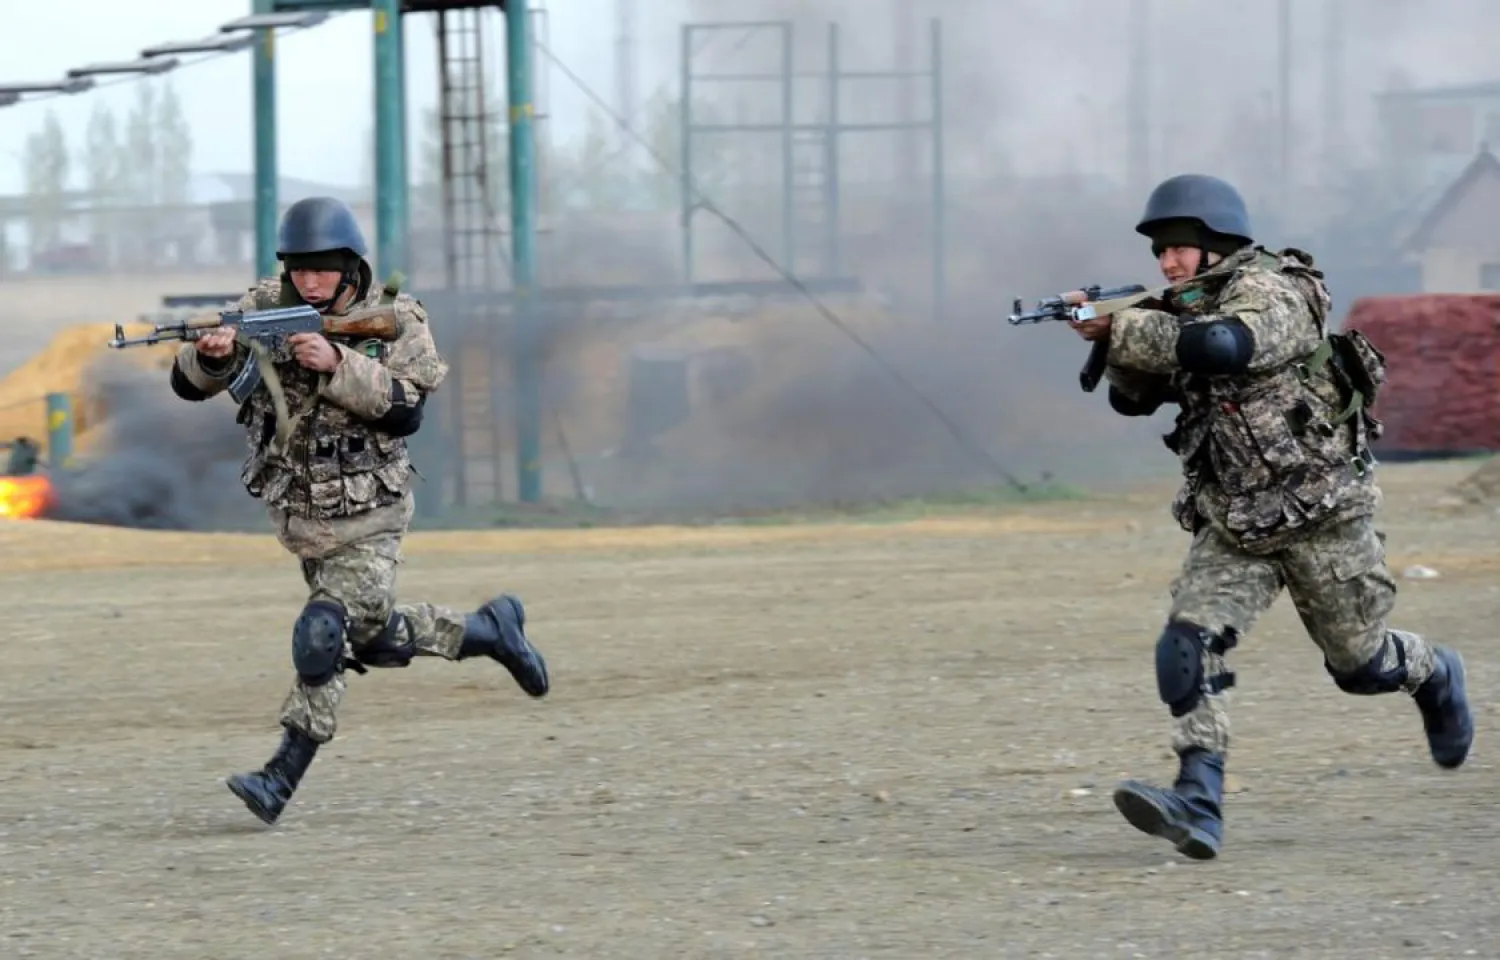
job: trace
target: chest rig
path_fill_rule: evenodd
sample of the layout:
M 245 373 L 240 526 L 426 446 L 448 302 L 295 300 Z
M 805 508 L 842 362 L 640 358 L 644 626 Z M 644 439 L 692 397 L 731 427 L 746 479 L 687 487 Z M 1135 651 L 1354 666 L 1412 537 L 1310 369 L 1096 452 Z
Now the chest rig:
M 1270 370 L 1238 375 L 1210 376 L 1180 373 L 1173 380 L 1181 409 L 1174 429 L 1163 441 L 1181 458 L 1186 482 L 1172 508 L 1183 528 L 1196 532 L 1204 520 L 1199 511 L 1205 496 L 1226 527 L 1245 546 L 1271 540 L 1293 529 L 1314 525 L 1338 513 L 1354 491 L 1366 482 L 1373 461 L 1368 444 L 1379 436 L 1380 424 L 1368 412 L 1385 377 L 1384 358 L 1366 338 L 1356 332 L 1329 334 L 1325 325 L 1331 299 L 1308 255 L 1290 248 L 1277 254 L 1257 249 L 1247 268 L 1273 271 L 1291 282 L 1304 299 L 1312 328 L 1290 323 L 1285 335 L 1317 344 L 1305 356 Z M 1207 316 L 1217 312 L 1233 273 L 1195 297 L 1185 298 L 1171 305 L 1181 316 Z
M 267 376 L 239 409 L 237 421 L 245 427 L 249 453 L 241 478 L 248 492 L 270 507 L 297 516 L 324 520 L 350 516 L 399 502 L 405 494 L 410 465 L 405 440 L 372 428 L 366 421 L 324 398 L 322 392 L 331 375 L 302 368 L 284 345 L 268 356 L 275 376 Z M 330 340 L 384 364 L 390 345 L 376 339 L 359 340 L 330 336 Z M 399 292 L 399 274 L 363 303 L 393 303 Z M 295 299 L 289 284 L 283 282 L 280 300 Z

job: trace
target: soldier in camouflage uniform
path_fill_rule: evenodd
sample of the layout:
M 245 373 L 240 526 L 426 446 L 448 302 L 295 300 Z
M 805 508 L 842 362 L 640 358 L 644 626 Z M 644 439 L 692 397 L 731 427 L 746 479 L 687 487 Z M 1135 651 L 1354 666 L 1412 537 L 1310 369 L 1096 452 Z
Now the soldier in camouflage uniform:
M 1085 340 L 1108 339 L 1109 400 L 1125 416 L 1150 416 L 1165 402 L 1180 406 L 1175 428 L 1164 440 L 1182 461 L 1185 482 L 1173 504 L 1173 516 L 1194 539 L 1172 588 L 1170 613 L 1155 650 L 1159 693 L 1174 718 L 1172 745 L 1181 763 L 1171 790 L 1127 780 L 1116 789 L 1114 803 L 1133 827 L 1171 841 L 1182 854 L 1199 860 L 1216 857 L 1222 841 L 1222 784 L 1230 737 L 1225 692 L 1234 682 L 1224 658 L 1285 587 L 1335 684 L 1349 694 L 1406 692 L 1420 711 L 1432 759 L 1446 769 L 1463 764 L 1475 733 L 1459 654 L 1388 624 L 1397 591 L 1373 517 L 1380 497 L 1367 444 L 1379 423 L 1350 399 L 1384 380 L 1382 355 L 1356 333 L 1327 335 L 1330 295 L 1310 256 L 1291 248 L 1274 254 L 1253 243 L 1246 206 L 1234 187 L 1216 178 L 1188 174 L 1166 180 L 1152 192 L 1137 231 L 1150 239 L 1170 287 L 1161 297 L 1101 318 L 1073 322 Z
M 292 631 L 292 660 L 297 676 L 279 714 L 284 739 L 262 770 L 229 777 L 227 787 L 267 824 L 276 822 L 321 745 L 333 739 L 347 668 L 404 667 L 417 655 L 459 660 L 485 655 L 506 667 L 526 694 L 542 698 L 550 688 L 545 662 L 524 634 L 525 612 L 518 598 L 502 594 L 469 615 L 427 603 L 395 605 L 394 585 L 402 541 L 413 513 L 406 439 L 419 429 L 426 397 L 441 384 L 448 367 L 437 351 L 422 306 L 410 297 L 376 287 L 366 256 L 366 245 L 350 209 L 334 199 L 312 197 L 289 207 L 280 228 L 278 255 L 285 272 L 254 287 L 233 309 L 251 310 L 307 303 L 332 316 L 385 301 L 393 303 L 400 332 L 394 341 L 341 342 L 344 338 L 308 333 L 289 337 L 287 355 L 272 358 L 291 429 L 282 442 L 272 389 L 263 381 L 240 408 L 238 421 L 246 427 L 250 453 L 241 478 L 250 494 L 264 501 L 281 544 L 299 558 L 310 596 Z M 251 354 L 226 328 L 181 348 L 171 371 L 171 388 L 185 401 L 203 401 L 222 392 Z

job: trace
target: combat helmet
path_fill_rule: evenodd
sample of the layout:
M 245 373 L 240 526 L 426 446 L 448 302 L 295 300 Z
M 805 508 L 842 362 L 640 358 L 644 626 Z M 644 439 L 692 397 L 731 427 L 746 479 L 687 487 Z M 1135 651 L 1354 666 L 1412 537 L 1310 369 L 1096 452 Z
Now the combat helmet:
M 329 302 L 313 305 L 322 308 L 337 300 L 347 286 L 363 292 L 370 284 L 371 268 L 367 262 L 368 246 L 354 214 L 348 205 L 332 197 L 314 196 L 292 203 L 283 216 L 278 235 L 277 256 L 284 268 L 283 285 L 290 288 L 290 272 L 294 270 L 336 270 L 342 274 L 341 284 Z
M 1253 233 L 1247 207 L 1240 193 L 1229 183 L 1219 178 L 1201 174 L 1182 174 L 1166 179 L 1156 186 L 1148 197 L 1143 215 L 1135 230 L 1153 241 L 1153 249 L 1159 255 L 1161 248 L 1174 245 L 1192 246 L 1223 255 L 1228 255 L 1253 242 Z

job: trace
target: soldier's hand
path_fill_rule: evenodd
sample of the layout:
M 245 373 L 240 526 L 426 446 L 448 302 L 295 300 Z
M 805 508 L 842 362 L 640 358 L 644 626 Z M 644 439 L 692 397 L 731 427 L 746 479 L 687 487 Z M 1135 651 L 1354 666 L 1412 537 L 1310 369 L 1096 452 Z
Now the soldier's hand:
M 1106 316 L 1085 320 L 1070 320 L 1069 324 L 1085 341 L 1092 341 L 1100 339 L 1109 335 L 1111 327 L 1111 317 Z
M 309 332 L 292 335 L 287 341 L 297 362 L 306 369 L 322 372 L 332 372 L 336 370 L 342 359 L 341 355 L 322 334 Z
M 236 333 L 234 329 L 226 327 L 212 330 L 204 334 L 195 341 L 197 351 L 207 357 L 219 359 L 227 357 L 233 352 Z

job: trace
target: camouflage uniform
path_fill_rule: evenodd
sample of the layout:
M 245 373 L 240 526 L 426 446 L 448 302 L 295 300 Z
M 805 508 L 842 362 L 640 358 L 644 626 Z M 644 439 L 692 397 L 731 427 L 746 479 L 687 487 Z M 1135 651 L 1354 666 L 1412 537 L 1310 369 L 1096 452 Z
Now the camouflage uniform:
M 285 449 L 275 449 L 275 416 L 269 391 L 259 388 L 242 407 L 238 420 L 246 426 L 249 455 L 241 476 L 249 493 L 265 502 L 279 541 L 300 560 L 310 598 L 337 601 L 349 614 L 349 660 L 379 638 L 394 614 L 404 621 L 417 654 L 457 660 L 467 614 L 431 604 L 394 605 L 394 587 L 403 538 L 413 513 L 406 440 L 373 430 L 368 423 L 390 409 L 391 380 L 402 381 L 407 398 L 429 393 L 440 385 L 448 367 L 436 350 L 422 306 L 404 293 L 394 298 L 400 334 L 393 343 L 334 344 L 342 359 L 333 375 L 306 370 L 288 356 L 275 365 L 296 425 Z M 315 687 L 298 677 L 283 706 L 280 720 L 325 743 L 336 733 L 336 710 L 346 690 L 345 678 L 340 674 Z M 248 354 L 241 348 L 232 364 L 207 373 L 193 344 L 181 348 L 176 363 L 188 381 L 209 397 L 223 390 Z M 264 280 L 230 309 L 239 311 L 261 310 L 299 302 L 278 277 Z M 378 287 L 350 309 L 380 303 Z
M 1380 424 L 1355 403 L 1351 387 L 1383 381 L 1383 357 L 1358 335 L 1329 337 L 1325 326 L 1332 300 L 1308 255 L 1291 249 L 1277 253 L 1232 239 L 1227 256 L 1159 299 L 1115 314 L 1111 323 L 1107 372 L 1112 406 L 1125 415 L 1149 414 L 1166 402 L 1181 408 L 1166 445 L 1181 457 L 1185 481 L 1172 504 L 1173 517 L 1194 537 L 1181 571 L 1171 585 L 1171 610 L 1157 649 L 1158 691 L 1173 713 L 1172 746 L 1183 762 L 1174 792 L 1127 781 L 1116 793 L 1116 803 L 1135 826 L 1172 840 L 1189 857 L 1214 857 L 1220 841 L 1222 773 L 1231 738 L 1225 692 L 1234 682 L 1224 658 L 1285 588 L 1339 689 L 1358 695 L 1406 691 L 1420 706 L 1433 759 L 1447 768 L 1463 763 L 1473 735 L 1458 655 L 1413 633 L 1388 627 L 1397 589 L 1372 517 L 1381 500 L 1368 447 Z M 1140 229 L 1163 247 L 1194 244 L 1149 218 Z M 1217 235 L 1200 220 L 1190 233 L 1211 244 Z
M 364 242 L 348 208 L 324 197 L 294 203 L 283 222 L 279 256 L 292 269 L 341 271 L 340 289 L 357 293 L 340 312 L 324 304 L 325 315 L 390 303 L 398 327 L 394 341 L 326 336 L 340 358 L 332 374 L 305 369 L 286 347 L 270 358 L 279 392 L 263 381 L 242 403 L 237 421 L 245 427 L 249 452 L 241 477 L 249 493 L 265 503 L 280 543 L 298 558 L 310 596 L 293 629 L 293 662 L 297 675 L 280 711 L 283 746 L 261 772 L 231 777 L 227 785 L 266 823 L 276 821 L 320 745 L 334 738 L 348 669 L 404 667 L 417 655 L 456 660 L 482 655 L 503 664 L 527 693 L 540 698 L 550 689 L 545 663 L 524 635 L 525 612 L 518 598 L 502 594 L 471 614 L 426 603 L 396 605 L 394 588 L 402 541 L 414 511 L 406 437 L 418 430 L 426 396 L 441 385 L 448 367 L 437 351 L 422 306 L 410 297 L 376 287 L 364 255 Z M 242 342 L 231 357 L 213 360 L 188 343 L 178 352 L 172 373 L 173 389 L 186 400 L 201 401 L 223 392 L 252 354 Z M 302 303 L 289 275 L 262 281 L 231 309 L 250 311 Z M 285 423 L 278 418 L 277 401 L 284 402 Z

